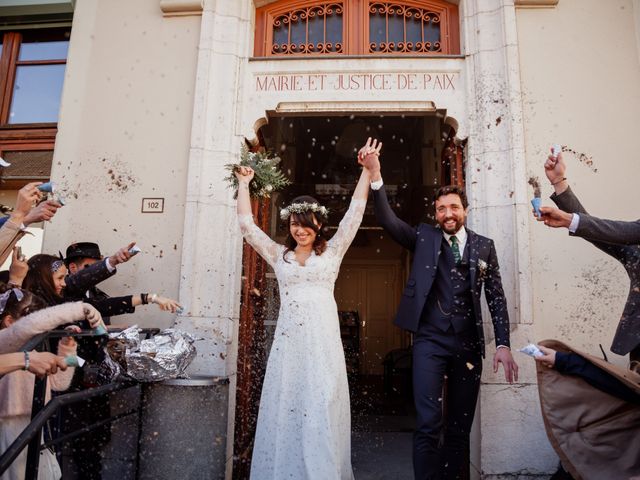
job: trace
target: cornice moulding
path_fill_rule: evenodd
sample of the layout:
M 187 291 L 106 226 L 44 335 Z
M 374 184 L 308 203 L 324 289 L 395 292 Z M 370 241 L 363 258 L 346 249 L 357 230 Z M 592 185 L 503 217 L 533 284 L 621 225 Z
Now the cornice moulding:
M 160 7 L 165 17 L 176 16 L 201 15 L 203 10 L 203 0 L 160 0 Z
M 553 8 L 558 4 L 559 0 L 515 0 L 514 4 L 516 8 Z

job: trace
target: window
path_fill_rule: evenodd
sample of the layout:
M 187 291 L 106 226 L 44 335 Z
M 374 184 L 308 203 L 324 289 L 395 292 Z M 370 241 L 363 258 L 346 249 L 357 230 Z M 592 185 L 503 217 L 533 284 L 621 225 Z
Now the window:
M 256 30 L 254 52 L 255 56 L 276 57 L 342 55 L 429 55 L 460 54 L 457 6 L 441 0 L 406 0 L 402 1 L 380 0 L 302 1 L 284 0 L 256 10 Z
M 343 53 L 343 4 L 339 3 L 329 3 L 290 10 L 273 18 L 272 27 L 273 36 L 271 52 L 275 55 L 279 54 L 312 53 Z
M 0 188 L 18 188 L 29 181 L 38 180 L 45 180 L 49 177 L 57 127 L 57 123 L 69 42 L 70 32 L 69 28 L 44 29 L 35 29 L 0 33 L 2 45 L 0 52 L 0 155 L 12 165 L 2 172 L 3 183 Z
M 440 15 L 436 12 L 420 7 L 396 4 L 385 2 L 370 2 L 369 9 L 369 53 L 406 53 L 410 52 L 433 53 L 441 51 Z

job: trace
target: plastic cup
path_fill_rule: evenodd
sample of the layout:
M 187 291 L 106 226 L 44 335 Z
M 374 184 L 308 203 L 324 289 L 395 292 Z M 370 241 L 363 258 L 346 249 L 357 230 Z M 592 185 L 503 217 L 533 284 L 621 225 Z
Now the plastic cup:
M 105 327 L 101 325 L 100 325 L 93 329 L 93 334 L 97 336 L 101 335 L 105 335 L 108 333 Z
M 55 183 L 53 182 L 47 182 L 42 184 L 37 187 L 41 192 L 51 193 L 55 193 Z
M 554 144 L 552 147 L 552 156 L 555 158 L 557 158 L 559 154 L 560 153 L 562 152 L 562 148 L 561 145 L 557 144 Z
M 541 205 L 541 198 L 539 197 L 534 197 L 531 201 L 534 210 L 537 217 L 541 217 L 540 207 Z
M 184 312 L 184 307 L 181 307 L 181 306 L 176 309 L 176 313 L 179 315 L 182 315 Z
M 537 345 L 533 344 L 529 344 L 527 345 L 518 351 L 520 352 L 533 357 L 539 357 L 544 356 L 544 353 L 539 349 Z
M 85 364 L 85 360 L 80 357 L 76 355 L 67 355 L 65 358 L 65 363 L 70 367 L 81 367 Z
M 133 247 L 128 250 L 129 254 L 133 256 L 134 255 L 141 252 L 141 249 L 136 245 L 133 246 Z

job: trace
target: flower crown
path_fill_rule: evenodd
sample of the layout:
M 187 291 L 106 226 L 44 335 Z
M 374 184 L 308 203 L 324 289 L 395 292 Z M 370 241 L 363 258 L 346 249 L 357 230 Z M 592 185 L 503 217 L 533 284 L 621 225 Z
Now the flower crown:
M 303 202 L 301 203 L 293 203 L 287 207 L 280 210 L 280 218 L 284 220 L 288 219 L 292 213 L 300 214 L 309 211 L 320 214 L 326 218 L 329 212 L 327 208 L 314 202 L 314 203 Z

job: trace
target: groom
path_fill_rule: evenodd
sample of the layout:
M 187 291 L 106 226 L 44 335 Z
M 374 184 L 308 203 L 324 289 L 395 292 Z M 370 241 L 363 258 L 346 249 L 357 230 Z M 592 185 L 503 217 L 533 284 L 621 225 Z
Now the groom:
M 417 422 L 413 443 L 413 466 L 416 480 L 460 478 L 463 461 L 466 456 L 479 388 L 485 345 L 482 322 L 480 297 L 483 284 L 494 327 L 497 348 L 493 361 L 494 373 L 503 364 L 506 380 L 510 383 L 517 379 L 518 368 L 511 355 L 509 344 L 509 319 L 493 240 L 466 229 L 464 225 L 467 214 L 467 200 L 463 188 L 456 186 L 447 186 L 439 188 L 435 200 L 437 227 L 421 223 L 414 228 L 398 218 L 389 206 L 381 175 L 376 142 L 369 139 L 358 155 L 358 162 L 370 171 L 377 220 L 394 240 L 413 253 L 413 263 L 394 323 L 413 333 L 413 382 L 414 400 L 417 412 Z M 445 377 L 447 381 L 446 407 L 443 404 L 443 388 Z M 448 414 L 443 419 L 443 406 Z M 445 442 L 440 446 L 441 433 Z

